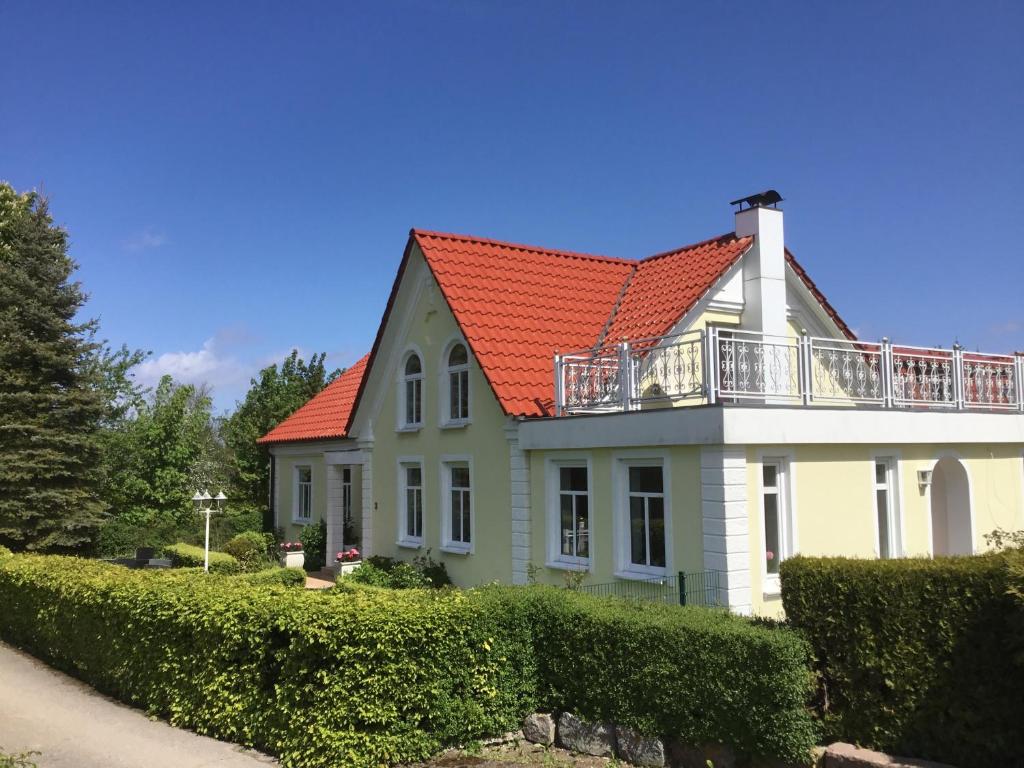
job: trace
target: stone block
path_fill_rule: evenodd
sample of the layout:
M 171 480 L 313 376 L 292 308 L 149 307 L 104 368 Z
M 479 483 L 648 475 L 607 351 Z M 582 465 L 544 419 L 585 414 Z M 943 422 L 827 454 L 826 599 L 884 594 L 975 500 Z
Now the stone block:
M 535 713 L 525 717 L 522 726 L 523 737 L 529 742 L 549 746 L 554 743 L 556 727 L 554 718 L 551 714 Z
M 633 765 L 657 768 L 662 768 L 665 764 L 665 749 L 662 740 L 657 737 L 646 736 L 632 729 L 616 725 L 615 734 L 618 754 L 620 758 Z
M 557 735 L 557 746 L 579 753 L 600 757 L 614 757 L 614 729 L 608 725 L 603 723 L 590 724 L 586 723 L 570 713 L 562 713 L 558 720 Z

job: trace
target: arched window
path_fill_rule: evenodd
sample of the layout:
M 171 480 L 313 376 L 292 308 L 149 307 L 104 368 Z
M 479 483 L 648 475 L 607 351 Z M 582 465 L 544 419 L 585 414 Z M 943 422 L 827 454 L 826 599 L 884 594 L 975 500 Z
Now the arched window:
M 447 362 L 449 398 L 448 422 L 463 422 L 469 420 L 469 365 L 467 348 L 461 343 L 457 343 L 450 350 Z
M 423 375 L 422 364 L 419 356 L 415 353 L 411 353 L 406 359 L 403 376 L 403 391 L 404 420 L 403 425 L 407 427 L 413 427 L 422 425 L 422 395 Z

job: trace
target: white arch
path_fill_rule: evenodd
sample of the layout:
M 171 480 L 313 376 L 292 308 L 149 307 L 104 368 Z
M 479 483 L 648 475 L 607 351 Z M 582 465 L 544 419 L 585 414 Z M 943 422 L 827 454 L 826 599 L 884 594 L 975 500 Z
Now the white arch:
M 937 455 L 931 466 L 931 483 L 928 489 L 928 516 L 929 546 L 932 555 L 957 554 L 973 554 L 975 550 L 975 517 L 972 479 L 967 465 L 960 454 L 954 451 L 946 451 Z M 962 509 L 966 505 L 966 515 L 950 517 L 950 503 Z

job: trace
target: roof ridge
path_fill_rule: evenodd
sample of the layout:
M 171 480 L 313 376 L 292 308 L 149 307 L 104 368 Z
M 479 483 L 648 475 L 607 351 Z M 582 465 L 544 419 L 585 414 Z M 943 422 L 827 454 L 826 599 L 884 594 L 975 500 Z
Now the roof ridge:
M 648 256 L 638 260 L 638 263 L 643 264 L 660 258 L 677 254 L 686 251 L 698 248 L 713 243 L 718 243 L 727 240 L 733 240 L 738 241 L 745 238 L 736 235 L 735 232 L 728 232 L 718 236 L 713 237 L 694 243 L 685 245 Z
M 634 259 L 558 249 L 547 248 L 477 236 L 442 232 L 413 228 L 410 231 L 410 235 L 432 237 L 463 242 L 492 245 L 524 251 L 546 255 L 552 255 L 595 260 L 627 265 L 635 265 L 638 261 Z

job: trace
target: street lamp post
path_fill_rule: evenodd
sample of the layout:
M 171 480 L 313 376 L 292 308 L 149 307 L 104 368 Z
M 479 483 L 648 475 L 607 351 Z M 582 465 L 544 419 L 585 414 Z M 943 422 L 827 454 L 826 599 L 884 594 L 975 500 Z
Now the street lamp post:
M 216 504 L 216 511 L 220 511 L 227 498 L 223 491 L 219 492 L 216 497 L 211 497 L 207 490 L 201 492 L 197 490 L 192 498 L 198 512 L 205 515 L 204 571 L 209 572 L 209 543 L 210 517 Z

